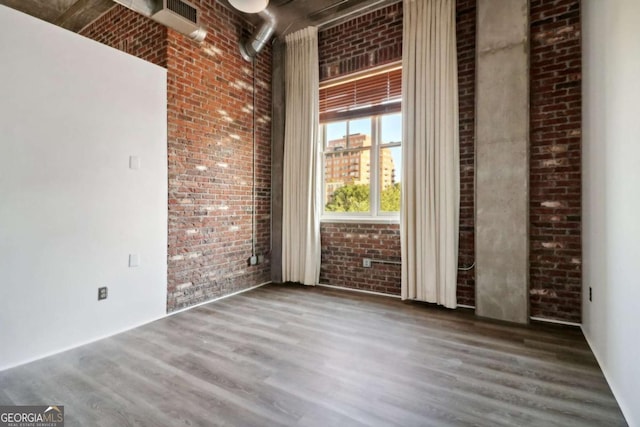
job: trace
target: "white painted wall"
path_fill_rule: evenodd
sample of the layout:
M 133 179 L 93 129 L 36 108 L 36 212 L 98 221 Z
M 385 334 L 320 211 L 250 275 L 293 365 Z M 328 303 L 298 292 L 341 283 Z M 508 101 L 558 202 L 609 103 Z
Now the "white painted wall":
M 0 370 L 119 332 L 163 316 L 166 306 L 167 210 L 166 70 L 0 5 Z M 129 253 L 139 254 L 142 264 L 137 268 L 128 268 Z M 109 286 L 109 299 L 97 302 L 97 288 Z M 129 155 L 140 156 L 140 170 L 129 170 Z
M 583 5 L 583 49 L 584 53 L 583 76 L 584 113 L 583 120 L 583 246 L 584 253 L 583 329 L 631 427 L 640 425 L 640 284 L 640 138 L 640 0 L 584 0 Z M 593 290 L 593 302 L 588 299 L 590 285 Z

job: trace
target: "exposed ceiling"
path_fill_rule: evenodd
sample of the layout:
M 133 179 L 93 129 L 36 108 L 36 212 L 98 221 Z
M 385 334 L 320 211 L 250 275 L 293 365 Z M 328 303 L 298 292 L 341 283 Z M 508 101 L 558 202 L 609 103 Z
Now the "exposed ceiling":
M 0 4 L 10 7 L 51 23 L 75 32 L 79 31 L 114 5 L 113 0 L 0 0 Z
M 269 10 L 277 17 L 276 34 L 283 35 L 311 25 L 320 26 L 346 19 L 349 15 L 398 1 L 399 0 L 270 0 Z M 0 0 L 0 4 L 10 7 L 75 32 L 79 31 L 115 4 L 112 0 Z M 245 19 L 257 25 L 260 18 L 256 15 L 244 15 Z M 208 0 L 216 1 L 233 10 L 227 0 Z
M 351 15 L 375 9 L 391 3 L 395 3 L 399 0 L 270 0 L 269 11 L 277 18 L 276 33 L 281 36 L 309 26 L 321 26 L 336 23 L 345 20 Z M 243 15 L 252 23 L 257 24 L 260 18 L 256 15 L 248 15 Z M 232 9 L 227 0 L 215 0 L 227 7 Z

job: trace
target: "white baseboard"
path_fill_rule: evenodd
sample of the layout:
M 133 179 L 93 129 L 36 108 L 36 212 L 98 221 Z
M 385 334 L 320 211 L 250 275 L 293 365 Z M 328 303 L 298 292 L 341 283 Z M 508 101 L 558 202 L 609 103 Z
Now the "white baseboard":
M 174 311 L 167 313 L 165 317 L 171 316 L 180 313 L 187 311 L 191 309 L 230 297 L 250 291 L 272 283 L 272 281 L 269 281 L 262 283 L 249 288 L 238 291 L 225 295 L 221 296 L 193 305 Z
M 399 295 L 388 294 L 379 292 L 371 291 L 364 290 L 351 288 L 332 285 L 326 284 L 319 284 L 315 286 L 334 289 L 354 292 L 381 296 L 399 299 L 402 297 Z
M 95 338 L 77 343 L 54 351 L 45 353 L 32 358 L 27 359 L 18 363 L 8 365 L 0 367 L 0 372 L 27 364 L 59 354 L 108 338 L 137 328 L 164 318 L 167 316 L 165 315 L 148 320 L 122 329 L 108 334 L 99 336 Z
M 531 315 L 530 319 L 535 321 L 554 324 L 564 325 L 568 326 L 581 327 L 581 323 L 571 322 L 559 320 L 544 318 L 532 316 Z
M 619 393 L 611 380 L 611 376 L 609 375 L 607 370 L 603 364 L 602 365 L 601 359 L 598 354 L 589 337 L 585 332 L 584 328 L 581 324 L 580 327 L 583 334 L 605 378 L 619 407 L 629 426 L 640 426 L 640 424 L 635 422 L 630 416 L 631 412 L 624 402 L 620 398 L 621 394 Z
M 236 295 L 264 286 L 271 283 L 270 281 L 249 288 L 216 298 L 176 311 L 136 324 L 108 334 L 99 336 L 95 338 L 85 341 L 51 352 L 28 359 L 18 363 L 0 367 L 0 372 L 53 356 L 77 348 L 129 331 L 176 314 L 182 312 L 216 301 Z
M 397 299 L 402 298 L 398 295 L 395 295 L 377 292 L 358 289 L 345 287 L 326 284 L 319 284 L 316 286 L 334 289 L 368 294 L 388 297 Z M 571 322 L 559 320 L 536 317 L 530 317 L 530 321 L 531 320 L 542 322 L 555 324 L 559 324 L 569 326 L 581 327 L 580 323 Z M 475 309 L 476 307 L 472 305 L 468 305 L 458 304 L 457 307 L 467 309 Z
M 557 324 L 570 326 L 581 327 L 580 323 L 571 322 L 559 320 L 543 318 L 532 316 L 531 315 L 530 320 L 547 323 Z M 467 305 L 459 304 L 457 306 L 461 308 L 472 309 L 476 309 L 476 306 L 471 305 Z

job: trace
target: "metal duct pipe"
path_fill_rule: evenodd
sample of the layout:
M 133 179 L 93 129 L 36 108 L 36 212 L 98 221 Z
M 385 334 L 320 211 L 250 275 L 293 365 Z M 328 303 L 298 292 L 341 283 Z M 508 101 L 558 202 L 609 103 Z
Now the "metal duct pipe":
M 207 34 L 207 30 L 203 27 L 198 27 L 197 29 L 188 34 L 185 33 L 188 37 L 195 41 L 200 42 L 204 41 L 205 39 Z
M 263 18 L 264 22 L 249 39 L 240 42 L 239 46 L 241 55 L 246 61 L 251 62 L 254 57 L 263 49 L 275 31 L 276 23 L 275 17 L 267 8 L 257 14 Z
M 198 10 L 187 2 L 179 0 L 174 0 L 167 2 L 167 0 L 112 0 L 115 2 L 151 19 L 175 30 L 183 34 L 196 41 L 200 42 L 204 40 L 207 34 L 207 30 L 201 26 L 196 25 Z
M 157 2 L 153 0 L 112 0 L 115 2 L 147 17 L 151 17 L 151 16 L 158 8 L 156 4 Z

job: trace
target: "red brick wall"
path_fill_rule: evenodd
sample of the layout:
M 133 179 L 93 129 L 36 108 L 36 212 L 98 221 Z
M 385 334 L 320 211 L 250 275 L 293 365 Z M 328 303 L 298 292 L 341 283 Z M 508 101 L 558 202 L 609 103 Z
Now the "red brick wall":
M 459 267 L 469 267 L 475 262 L 475 243 L 474 239 L 475 219 L 475 86 L 476 60 L 476 0 L 457 0 L 456 9 L 456 21 L 458 60 L 459 108 L 460 168 L 460 214 L 459 237 Z M 458 272 L 458 287 L 457 292 L 458 304 L 471 306 L 475 305 L 475 269 Z
M 268 264 L 250 268 L 245 263 L 250 253 L 250 164 L 251 119 L 244 107 L 250 102 L 250 92 L 244 88 L 251 84 L 249 65 L 241 61 L 237 52 L 237 29 L 245 25 L 220 5 L 198 2 L 210 32 L 202 46 L 119 6 L 84 31 L 87 36 L 169 68 L 169 173 L 170 177 L 169 286 L 168 311 L 268 280 Z M 579 0 L 531 0 L 531 315 L 580 322 L 581 251 L 580 232 L 580 81 L 581 77 Z M 322 282 L 390 293 L 399 293 L 399 267 L 377 265 L 364 271 L 361 266 L 362 257 L 378 257 L 375 251 L 384 251 L 386 259 L 399 259 L 399 237 L 397 225 L 322 224 Z M 402 7 L 401 2 L 319 32 L 321 78 L 326 79 L 398 60 L 401 56 Z M 460 264 L 467 265 L 473 261 L 474 228 L 473 182 L 475 78 L 475 0 L 457 0 L 457 21 L 460 95 L 461 185 Z M 258 252 L 269 252 L 270 147 L 270 48 L 259 56 L 258 127 Z M 458 299 L 461 304 L 474 305 L 474 271 L 459 273 Z M 345 237 L 357 235 L 356 241 Z
M 530 230 L 531 240 L 530 299 L 532 316 L 578 322 L 581 315 L 581 276 L 580 203 L 581 81 L 580 0 L 531 0 L 531 148 L 530 171 L 531 188 L 530 209 L 531 219 Z M 399 259 L 399 234 L 396 226 L 381 225 L 325 224 L 321 228 L 323 245 L 321 280 L 333 284 L 399 294 L 399 274 L 389 274 L 395 267 L 386 265 L 383 275 L 375 265 L 371 270 L 361 268 L 362 259 L 384 246 L 396 252 L 390 258 Z M 457 0 L 457 30 L 459 81 L 461 175 L 460 243 L 459 259 L 461 265 L 470 265 L 474 259 L 474 178 L 475 44 L 476 0 Z M 402 16 L 401 3 L 320 32 L 321 75 L 325 79 L 364 69 L 401 58 L 401 50 L 396 31 L 381 44 L 368 43 L 382 33 L 395 29 Z M 475 270 L 458 273 L 458 299 L 460 304 L 475 305 Z M 396 52 L 395 56 L 376 55 L 376 46 L 387 52 Z M 381 242 L 377 238 L 384 229 L 389 233 Z
M 86 28 L 80 34 L 97 41 L 166 68 L 167 64 L 167 28 L 138 14 L 131 11 L 120 5 L 116 5 Z
M 400 260 L 400 243 L 399 226 L 395 224 L 365 224 L 327 223 L 321 225 L 322 259 L 320 278 L 320 283 L 391 294 L 400 294 L 400 266 L 391 264 L 375 264 L 370 268 L 362 268 L 362 259 L 366 257 L 387 260 Z M 401 60 L 402 56 L 402 1 L 356 18 L 333 27 L 319 31 L 319 57 L 321 81 Z
M 158 28 L 157 24 L 120 7 L 86 30 L 84 34 L 143 58 L 154 57 L 146 43 L 123 43 L 123 40 L 146 40 L 153 46 L 162 46 L 167 60 L 155 62 L 168 67 L 168 163 L 169 185 L 168 288 L 167 310 L 171 311 L 268 281 L 270 277 L 268 258 L 260 266 L 248 267 L 247 261 L 251 254 L 252 170 L 252 65 L 244 62 L 238 52 L 238 29 L 248 25 L 216 2 L 201 1 L 192 2 L 201 10 L 201 23 L 209 30 L 204 44 L 197 43 L 170 29 L 153 36 L 146 34 L 148 27 Z M 270 244 L 270 129 L 271 107 L 271 53 L 269 45 L 257 59 L 257 154 L 256 171 L 257 253 L 268 255 Z
M 345 224 L 323 223 L 321 227 L 322 249 L 322 259 L 320 283 L 363 290 L 400 295 L 400 265 L 374 263 L 371 268 L 362 268 L 362 258 L 368 258 L 400 262 L 400 242 L 399 225 L 379 224 Z
M 531 239 L 530 250 L 530 312 L 534 316 L 577 322 L 581 322 L 581 51 L 580 0 L 531 0 L 531 85 L 530 234 Z
M 400 265 L 374 264 L 372 268 L 362 268 L 362 261 L 364 257 L 400 261 L 400 238 L 398 225 L 380 224 L 340 224 L 333 223 L 321 225 L 322 251 L 321 283 L 394 294 L 400 294 Z M 402 3 L 400 2 L 319 32 L 320 76 L 324 80 L 400 60 L 402 56 Z M 460 265 L 471 265 L 474 258 L 474 242 L 473 238 L 474 222 L 474 128 L 475 88 L 475 0 L 457 0 L 457 21 L 459 77 L 461 175 Z M 458 296 L 460 304 L 474 305 L 474 271 L 459 273 Z
M 403 30 L 402 21 L 402 2 L 366 14 L 333 27 L 321 30 L 318 35 L 319 43 L 320 81 L 341 76 L 399 60 L 402 56 L 402 36 Z

